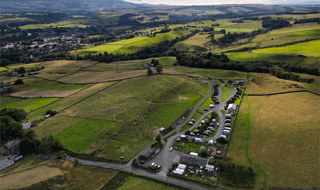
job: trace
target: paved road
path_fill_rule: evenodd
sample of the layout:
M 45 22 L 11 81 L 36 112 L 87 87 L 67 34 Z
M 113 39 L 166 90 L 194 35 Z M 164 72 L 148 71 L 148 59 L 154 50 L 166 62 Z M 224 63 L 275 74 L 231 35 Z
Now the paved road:
M 132 160 L 127 164 L 123 165 L 114 163 L 93 161 L 79 159 L 82 164 L 87 165 L 97 166 L 107 168 L 131 172 L 143 175 L 178 185 L 191 189 L 202 190 L 209 189 L 204 187 L 176 179 L 172 178 L 166 176 L 166 173 L 171 166 L 173 162 L 178 162 L 182 152 L 174 150 L 171 152 L 168 151 L 174 142 L 177 137 L 178 137 L 185 132 L 180 133 L 180 129 L 187 124 L 199 107 L 210 95 L 211 97 L 212 85 L 218 84 L 214 81 L 206 81 L 210 83 L 209 91 L 193 110 L 188 118 L 181 124 L 177 126 L 175 130 L 168 134 L 163 137 L 164 138 L 170 135 L 175 132 L 178 133 L 173 136 L 168 138 L 163 148 L 156 157 L 149 161 L 144 164 L 147 165 L 152 162 L 162 165 L 160 172 L 156 173 L 151 173 L 147 171 L 140 169 L 135 168 L 131 166 Z M 228 99 L 223 102 L 221 101 L 222 91 L 219 86 L 219 95 L 218 93 L 219 104 L 213 109 L 211 109 L 206 113 L 200 117 L 190 129 L 190 130 L 197 126 L 208 114 L 210 114 L 215 111 L 219 115 L 220 125 L 217 132 L 214 137 L 208 138 L 202 138 L 205 139 L 217 139 L 221 135 L 224 124 L 225 118 L 221 111 L 228 100 L 231 97 L 236 93 L 236 90 L 233 88 L 231 95 Z M 67 159 L 72 161 L 76 158 L 68 156 Z M 146 150 L 149 146 L 142 151 L 137 156 Z

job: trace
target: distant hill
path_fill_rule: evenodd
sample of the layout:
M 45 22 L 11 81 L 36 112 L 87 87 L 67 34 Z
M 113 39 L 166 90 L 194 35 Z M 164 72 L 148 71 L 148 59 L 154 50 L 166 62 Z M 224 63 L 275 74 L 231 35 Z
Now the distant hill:
M 75 11 L 95 9 L 127 9 L 125 8 L 134 9 L 146 7 L 150 7 L 153 5 L 145 4 L 136 4 L 128 2 L 121 0 L 68 0 L 14 0 L 16 1 L 8 0 L 0 0 L 0 12 L 5 12 L 38 11 Z

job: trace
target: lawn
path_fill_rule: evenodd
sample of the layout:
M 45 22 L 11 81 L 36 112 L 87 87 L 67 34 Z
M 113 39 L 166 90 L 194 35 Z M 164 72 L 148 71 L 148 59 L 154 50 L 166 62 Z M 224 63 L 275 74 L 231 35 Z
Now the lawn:
M 34 155 L 29 155 L 31 156 L 27 156 L 20 161 L 19 160 L 17 164 L 17 162 L 12 166 L 8 169 L 1 173 L 7 173 L 19 170 L 30 166 L 38 164 L 42 162 L 44 162 L 44 160 L 39 159 Z
M 2 104 L 0 105 L 0 109 L 6 108 L 17 109 L 23 109 L 27 112 L 29 112 L 38 109 L 54 102 L 60 99 L 61 98 L 33 98 L 31 99 L 21 99 L 17 101 L 13 101 L 6 104 Z
M 222 93 L 221 101 L 224 101 L 229 98 L 232 92 L 232 89 L 226 87 L 222 87 L 221 89 L 223 94 Z
M 24 172 L 20 172 L 13 174 L 7 176 L 1 177 L 0 184 L 1 188 L 4 189 L 20 189 L 20 188 L 29 186 L 35 183 L 37 183 L 43 180 L 50 178 L 59 174 L 61 170 L 58 168 L 51 167 L 45 166 L 39 166 L 25 171 Z
M 55 137 L 59 139 L 66 149 L 76 152 L 77 152 L 84 148 L 90 144 L 102 135 L 101 131 L 108 131 L 117 125 L 119 124 L 117 123 L 104 120 L 86 119 L 78 123 L 55 135 Z
M 231 157 L 236 163 L 240 164 L 251 165 L 256 173 L 263 176 L 262 182 L 258 181 L 256 185 L 259 190 L 262 184 L 264 189 L 272 187 L 279 188 L 306 188 L 317 187 L 320 185 L 317 176 L 319 172 L 317 165 L 319 165 L 319 154 L 318 149 L 319 129 L 318 125 L 320 121 L 319 117 L 314 117 L 314 113 L 318 113 L 318 107 L 313 106 L 315 102 L 320 101 L 318 96 L 308 93 L 294 93 L 265 97 L 244 97 L 228 150 L 226 157 Z
M 209 108 L 210 104 L 214 104 L 212 100 L 211 99 L 210 95 L 202 104 L 198 109 L 198 111 L 201 111 L 207 108 Z
M 188 94 L 181 94 L 183 95 L 179 96 L 178 101 L 179 104 L 184 105 L 190 107 L 195 107 L 198 103 L 203 97 L 202 95 Z
M 63 164 L 58 167 L 62 170 L 61 174 L 55 177 L 50 178 L 20 190 L 49 189 L 67 189 L 74 190 L 79 189 L 94 190 L 99 189 L 106 183 L 115 176 L 119 172 L 115 170 L 83 165 L 74 165 L 74 163 L 70 161 L 58 160 Z M 54 168 L 56 167 L 51 167 Z
M 158 181 L 151 180 L 142 176 L 137 176 L 131 175 L 127 173 L 121 172 L 118 176 L 112 179 L 102 190 L 133 190 L 140 189 L 143 187 L 144 190 L 164 190 L 162 189 L 171 190 L 181 190 L 186 188 L 181 188 L 176 186 L 170 185 L 166 183 Z
M 259 53 L 255 53 L 239 52 L 236 52 L 232 53 L 226 53 L 229 59 L 237 61 L 256 61 L 267 60 L 271 58 L 271 57 L 275 55 L 276 54 L 271 54 L 263 53 L 265 54 Z

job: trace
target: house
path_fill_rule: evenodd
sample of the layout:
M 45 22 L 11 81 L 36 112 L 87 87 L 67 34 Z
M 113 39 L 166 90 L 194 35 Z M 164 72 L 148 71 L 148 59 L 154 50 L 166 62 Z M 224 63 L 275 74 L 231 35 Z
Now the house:
M 203 144 L 201 143 L 203 143 L 203 140 L 199 138 L 195 138 L 195 143 Z
M 156 150 L 153 148 L 148 148 L 141 156 L 140 154 L 140 159 L 145 160 L 147 160 L 149 157 L 150 159 L 150 157 Z
M 180 158 L 179 162 L 184 164 L 191 165 L 195 165 L 201 167 L 199 166 L 205 167 L 208 162 L 208 159 L 196 157 L 184 154 L 183 153 L 180 157 Z
M 227 109 L 229 113 L 234 112 L 236 111 L 237 107 L 237 105 L 235 104 L 229 104 Z
M 18 139 L 10 141 L 4 145 L 5 146 L 0 149 L 0 153 L 3 155 L 8 155 L 14 152 L 19 150 L 19 146 L 20 140 L 16 140 Z
M 162 133 L 164 132 L 166 128 L 164 127 L 162 127 L 158 130 Z
M 27 121 L 21 123 L 23 127 L 24 130 L 29 130 L 27 129 L 31 128 L 31 122 Z
M 8 167 L 14 164 L 14 161 L 9 158 L 0 162 L 0 171 L 3 170 Z
M 194 152 L 190 152 L 189 155 L 191 156 L 198 157 L 198 153 Z

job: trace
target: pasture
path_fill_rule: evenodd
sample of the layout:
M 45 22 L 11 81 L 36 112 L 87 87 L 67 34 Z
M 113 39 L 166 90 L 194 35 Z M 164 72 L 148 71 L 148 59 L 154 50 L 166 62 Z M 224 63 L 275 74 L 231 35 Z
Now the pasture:
M 206 69 L 189 67 L 179 66 L 178 66 L 171 67 L 171 68 L 185 74 L 194 75 L 200 75 L 204 77 L 221 78 L 237 78 L 246 77 L 247 75 L 247 73 L 246 72 L 242 72 L 231 70 L 212 69 Z
M 103 120 L 85 119 L 74 125 L 55 135 L 55 137 L 59 139 L 66 149 L 76 152 L 80 151 L 102 135 L 102 131 L 108 131 L 117 125 L 119 124 L 117 123 Z
M 47 105 L 52 103 L 60 99 L 61 98 L 34 98 L 32 99 L 21 99 L 16 101 L 12 101 L 8 103 L 0 105 L 0 109 L 6 108 L 15 109 L 23 109 L 27 112 L 29 112 L 46 106 Z
M 34 155 L 29 155 L 31 156 L 28 156 L 19 161 L 15 162 L 15 164 L 6 170 L 5 171 L 1 171 L 1 173 L 7 173 L 19 170 L 30 166 L 38 164 L 43 162 L 45 161 L 38 158 Z
M 50 80 L 55 80 L 70 74 L 77 72 L 81 68 L 73 67 L 64 68 L 62 67 L 55 67 L 51 68 L 46 68 L 38 72 L 39 73 L 35 76 L 38 77 Z
M 183 41 L 177 43 L 171 47 L 171 49 L 175 49 L 174 48 L 179 51 L 186 51 L 190 52 L 197 51 L 207 51 L 208 49 L 207 45 L 206 45 L 209 39 L 206 38 L 208 38 L 208 34 L 206 33 L 199 33 Z
M 57 189 L 91 189 L 89 190 L 99 189 L 107 182 L 119 172 L 111 169 L 105 169 L 105 168 L 81 165 L 75 165 L 72 161 L 57 160 L 56 163 L 60 163 L 59 169 L 61 169 L 61 173 L 57 176 L 48 179 L 40 182 L 41 183 L 36 183 L 28 187 L 23 188 L 20 190 L 49 189 L 47 190 Z
M 86 60 L 57 60 L 55 61 L 47 61 L 42 63 L 37 67 L 46 67 L 44 68 L 51 67 L 77 67 L 82 68 L 91 66 L 97 63 L 98 62 Z M 67 68 L 66 68 L 64 69 L 69 69 Z
M 51 110 L 58 111 L 58 112 L 69 107 L 69 106 L 73 105 L 78 102 L 83 100 L 88 97 L 97 92 L 108 87 L 114 83 L 99 83 L 83 90 L 70 96 L 59 100 L 47 106 L 35 111 L 28 114 L 28 119 L 29 117 L 32 122 L 32 120 L 44 118 L 45 116 L 46 111 L 50 109 Z
M 40 90 L 36 89 L 38 90 L 31 90 L 19 92 L 11 94 L 11 96 L 16 97 L 24 97 L 35 98 L 39 97 L 44 98 L 57 97 L 55 98 L 63 97 L 67 97 L 81 90 Z
M 203 97 L 202 95 L 188 94 L 182 94 L 178 99 L 178 103 L 189 107 L 195 107 L 197 104 Z
M 31 185 L 55 176 L 59 174 L 61 170 L 58 168 L 51 167 L 45 166 L 39 166 L 22 172 L 20 172 L 13 174 L 7 176 L 1 177 L 0 183 L 1 189 L 15 189 L 29 186 Z
M 288 188 L 290 187 L 301 188 L 319 187 L 319 180 L 313 176 L 318 176 L 318 167 L 313 167 L 318 165 L 318 148 L 319 130 L 318 125 L 320 121 L 319 118 L 315 118 L 313 114 L 318 112 L 318 108 L 313 103 L 320 101 L 318 96 L 308 93 L 292 93 L 290 94 L 277 95 L 266 97 L 252 97 L 248 96 L 244 97 L 240 110 L 228 151 L 226 156 L 232 158 L 236 163 L 250 165 L 254 168 L 255 173 L 263 176 L 262 180 L 257 182 L 257 186 L 263 185 L 266 188 Z

